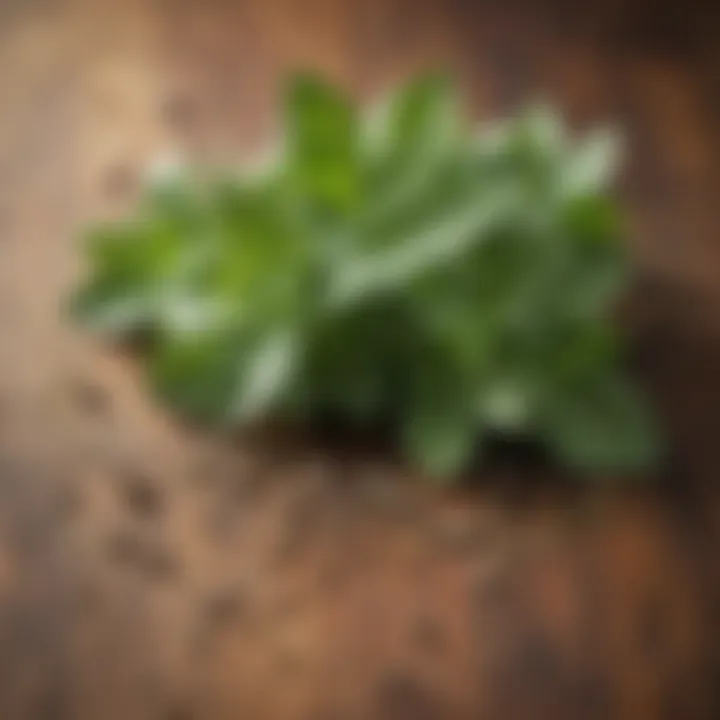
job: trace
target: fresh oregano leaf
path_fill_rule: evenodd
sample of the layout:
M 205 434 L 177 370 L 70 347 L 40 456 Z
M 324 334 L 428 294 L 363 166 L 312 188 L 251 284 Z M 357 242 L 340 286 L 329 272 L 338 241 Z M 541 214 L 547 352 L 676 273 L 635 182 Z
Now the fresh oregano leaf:
M 86 257 L 90 271 L 70 304 L 79 320 L 117 339 L 129 339 L 139 329 L 150 329 L 150 344 L 137 349 L 156 394 L 185 415 L 230 427 L 279 415 L 309 421 L 330 416 L 355 425 L 394 426 L 409 459 L 433 477 L 450 480 L 466 466 L 487 433 L 530 436 L 545 443 L 558 461 L 588 475 L 641 470 L 655 463 L 661 445 L 646 402 L 622 370 L 623 342 L 609 318 L 632 276 L 621 213 L 610 188 L 621 150 L 616 129 L 571 133 L 558 109 L 546 104 L 469 129 L 456 89 L 446 76 L 432 74 L 413 79 L 363 114 L 344 91 L 308 73 L 292 78 L 284 99 L 284 133 L 263 169 L 231 168 L 202 174 L 179 164 L 149 184 L 132 219 L 91 228 Z

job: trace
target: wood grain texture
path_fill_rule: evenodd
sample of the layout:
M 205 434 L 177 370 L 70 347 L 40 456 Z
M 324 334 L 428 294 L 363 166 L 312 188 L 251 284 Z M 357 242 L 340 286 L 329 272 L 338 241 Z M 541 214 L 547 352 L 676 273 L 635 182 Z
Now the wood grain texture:
M 11 719 L 129 720 L 530 719 L 712 720 L 720 715 L 720 591 L 716 558 L 720 512 L 715 484 L 720 473 L 720 213 L 720 62 L 717 11 L 696 2 L 490 2 L 412 0 L 123 0 L 4 1 L 0 6 L 0 659 L 0 717 Z M 653 484 L 630 488 L 581 488 L 503 466 L 486 470 L 474 488 L 443 494 L 421 486 L 376 458 L 345 457 L 313 449 L 236 447 L 179 428 L 152 404 L 131 365 L 92 344 L 63 319 L 59 303 L 81 269 L 75 231 L 90 218 L 127 209 L 144 165 L 155 155 L 178 149 L 212 162 L 252 155 L 275 128 L 276 90 L 285 70 L 298 66 L 319 68 L 363 98 L 418 68 L 439 63 L 454 69 L 477 116 L 506 112 L 538 94 L 559 101 L 577 127 L 598 119 L 619 120 L 629 132 L 630 160 L 621 188 L 632 219 L 633 247 L 642 275 L 632 310 L 639 328 L 638 367 L 674 440 L 674 464 Z

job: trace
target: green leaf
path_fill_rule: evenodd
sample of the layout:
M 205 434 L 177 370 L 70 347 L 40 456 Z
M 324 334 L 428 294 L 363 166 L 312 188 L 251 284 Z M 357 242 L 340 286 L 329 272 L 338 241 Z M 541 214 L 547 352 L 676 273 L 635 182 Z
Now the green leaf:
M 442 184 L 438 182 L 437 172 L 445 172 L 449 161 L 456 162 L 461 151 L 462 125 L 460 119 L 458 94 L 454 85 L 447 76 L 436 73 L 429 73 L 412 80 L 384 102 L 374 108 L 363 128 L 366 212 L 375 223 L 417 201 L 419 195 L 428 193 L 432 196 L 442 194 Z
M 573 468 L 591 474 L 644 471 L 651 468 L 657 463 L 659 455 L 659 443 L 657 431 L 644 404 L 630 386 L 616 377 L 610 377 L 597 381 L 590 387 L 580 388 L 574 393 L 558 393 L 544 420 L 543 435 L 564 463 Z
M 567 199 L 562 208 L 560 215 L 560 222 L 569 236 L 578 238 L 578 244 L 582 247 L 589 245 L 615 245 L 622 235 L 623 225 L 621 214 L 616 204 L 607 196 L 600 194 L 590 194 Z
M 511 434 L 516 434 L 522 431 L 526 431 L 532 419 L 532 415 L 535 398 L 531 388 L 527 386 L 527 382 L 521 382 L 519 378 L 499 378 L 481 391 L 478 404 L 478 414 L 484 424 L 497 430 Z
M 299 358 L 299 351 L 297 339 L 291 331 L 277 331 L 261 341 L 238 363 L 235 384 L 230 407 L 230 418 L 237 421 L 245 421 L 256 418 L 268 412 L 290 390 Z
M 410 81 L 393 99 L 388 116 L 388 135 L 387 142 L 394 161 L 399 162 L 413 160 L 427 162 L 433 156 L 447 151 L 447 144 L 459 135 L 459 106 L 456 90 L 449 77 L 434 72 Z
M 566 143 L 566 133 L 561 114 L 556 108 L 546 104 L 541 104 L 529 109 L 523 120 L 521 132 L 525 132 L 536 149 L 546 157 L 552 159 L 556 158 L 564 151 Z
M 288 92 L 286 108 L 287 117 L 286 140 L 290 178 L 297 192 L 324 207 L 332 210 L 345 212 L 351 210 L 359 199 L 360 189 L 360 178 L 357 150 L 356 114 L 348 100 L 333 87 L 309 75 L 298 75 L 293 79 Z
M 233 392 L 238 362 L 244 348 L 243 339 L 235 334 L 189 337 L 177 337 L 168 339 L 154 350 L 149 359 L 148 368 L 149 378 L 157 394 L 169 402 L 184 414 L 207 421 L 219 422 L 227 416 Z
M 460 472 L 466 467 L 474 451 L 477 434 L 477 430 L 472 415 L 468 413 L 464 403 L 455 404 L 434 400 L 425 399 L 407 420 L 403 428 L 403 445 L 408 455 L 412 459 L 431 477 L 437 480 L 448 479 Z
M 614 178 L 619 166 L 621 147 L 621 139 L 617 129 L 608 128 L 594 131 L 586 135 L 568 155 L 560 166 L 559 192 L 562 197 L 569 198 L 593 194 L 604 191 Z
M 384 292 L 401 289 L 407 286 L 425 273 L 461 261 L 468 249 L 488 237 L 489 232 L 504 218 L 514 198 L 499 191 L 490 197 L 459 203 L 424 228 L 418 228 L 406 237 L 400 237 L 387 248 L 363 257 L 348 258 L 331 279 L 329 294 L 329 307 L 343 307 Z
M 93 277 L 76 292 L 71 302 L 71 311 L 86 323 L 96 329 L 114 334 L 124 335 L 155 320 L 155 302 L 161 269 L 165 266 L 173 250 L 169 247 L 161 247 L 158 236 L 135 233 L 129 228 L 103 226 L 91 233 L 87 241 L 87 252 L 94 271 Z
M 151 296 L 139 293 L 129 296 L 124 294 L 125 286 L 119 286 L 104 279 L 99 279 L 85 287 L 72 298 L 70 304 L 70 311 L 88 327 L 102 334 L 119 337 L 127 337 L 135 331 L 153 326 L 155 317 L 154 303 Z

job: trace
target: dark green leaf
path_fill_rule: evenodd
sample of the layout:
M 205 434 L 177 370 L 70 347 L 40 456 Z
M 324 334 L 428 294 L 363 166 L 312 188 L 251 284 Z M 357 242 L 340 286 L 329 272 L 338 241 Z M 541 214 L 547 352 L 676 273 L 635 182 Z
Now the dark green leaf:
M 416 460 L 424 471 L 431 477 L 435 479 L 451 478 L 466 467 L 474 451 L 478 429 L 472 416 L 469 412 L 465 402 L 453 403 L 434 397 L 422 398 L 418 405 L 412 407 L 414 411 L 407 420 L 403 428 L 403 443 L 408 455 Z M 428 395 L 434 395 L 434 389 L 428 388 Z
M 657 462 L 659 450 L 658 434 L 644 404 L 633 389 L 618 378 L 613 376 L 603 379 L 597 379 L 592 386 L 578 388 L 576 392 L 569 394 L 570 388 L 566 388 L 558 393 L 545 418 L 543 433 L 548 442 L 562 460 L 571 467 L 586 473 L 609 473 L 647 470 Z

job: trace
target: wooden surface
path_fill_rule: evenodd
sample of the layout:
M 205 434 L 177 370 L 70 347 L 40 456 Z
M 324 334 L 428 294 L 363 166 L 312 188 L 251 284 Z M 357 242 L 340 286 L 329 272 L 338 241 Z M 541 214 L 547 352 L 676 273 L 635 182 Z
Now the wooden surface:
M 720 477 L 720 71 L 719 12 L 698 2 L 472 2 L 433 0 L 122 0 L 2 0 L 0 15 L 0 717 L 7 720 L 442 719 L 711 719 L 720 716 L 717 481 Z M 415 68 L 439 62 L 456 71 L 478 116 L 511 109 L 536 94 L 560 101 L 578 127 L 595 119 L 619 119 L 628 130 L 631 154 L 622 189 L 633 220 L 633 246 L 643 277 L 635 307 L 643 335 L 637 363 L 673 439 L 675 463 L 655 484 L 623 490 L 572 489 L 545 478 L 493 468 L 474 490 L 444 494 L 420 487 L 374 460 L 340 458 L 317 452 L 252 452 L 188 433 L 153 408 L 131 367 L 91 343 L 62 319 L 58 304 L 81 270 L 74 232 L 89 218 L 127 208 L 146 159 L 178 148 L 214 162 L 252 153 L 272 131 L 277 80 L 291 66 L 319 67 L 363 98 Z

